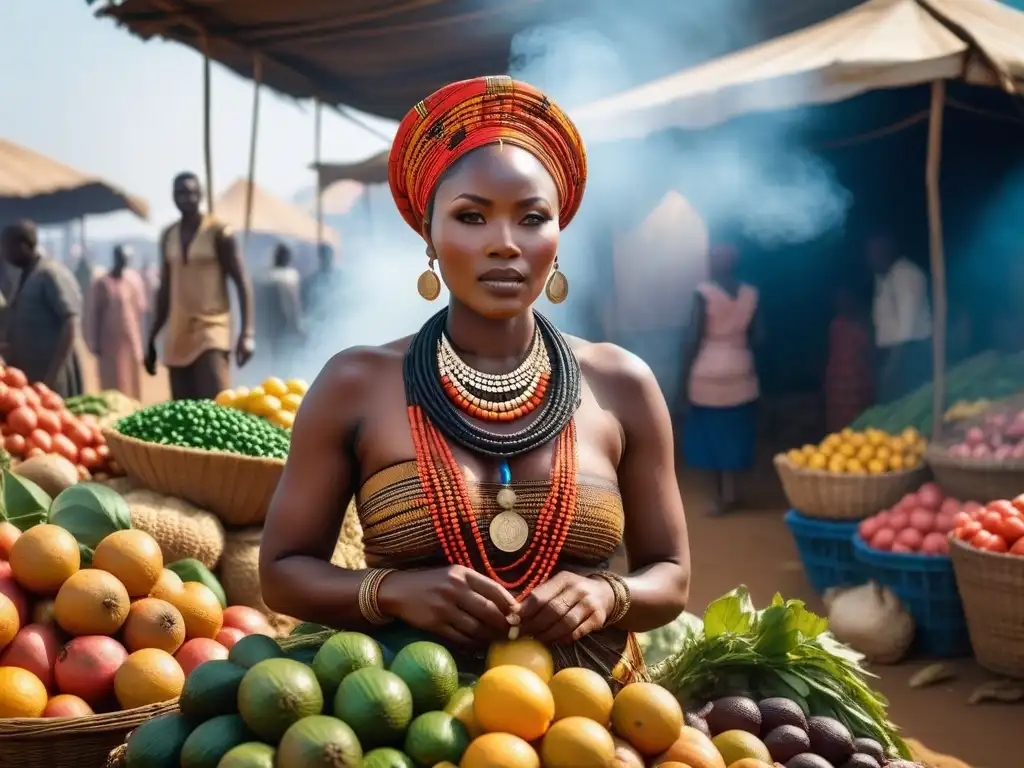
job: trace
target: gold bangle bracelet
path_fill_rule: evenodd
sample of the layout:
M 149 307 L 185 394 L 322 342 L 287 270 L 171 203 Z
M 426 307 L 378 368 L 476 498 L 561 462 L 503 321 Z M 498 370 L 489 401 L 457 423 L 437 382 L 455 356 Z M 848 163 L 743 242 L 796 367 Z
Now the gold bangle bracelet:
M 395 571 L 395 569 L 385 568 L 376 568 L 369 570 L 361 583 L 358 595 L 358 607 L 361 614 L 366 621 L 372 625 L 381 626 L 388 623 L 392 620 L 381 612 L 378 601 L 380 585 L 386 577 Z
M 613 609 L 606 619 L 605 626 L 612 626 L 622 620 L 629 611 L 631 603 L 631 597 L 628 585 L 623 577 L 610 571 L 596 572 L 593 577 L 603 580 L 611 587 L 614 597 Z

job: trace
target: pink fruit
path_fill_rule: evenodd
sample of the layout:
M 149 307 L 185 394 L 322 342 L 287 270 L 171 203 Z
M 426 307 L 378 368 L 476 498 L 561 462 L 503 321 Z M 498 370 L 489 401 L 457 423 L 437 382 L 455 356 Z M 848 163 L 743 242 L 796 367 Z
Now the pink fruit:
M 982 444 L 974 446 L 971 450 L 971 457 L 977 459 L 986 459 L 992 457 L 992 449 L 987 445 Z
M 903 545 L 910 551 L 915 551 L 919 549 L 924 539 L 924 535 L 921 531 L 914 528 L 905 528 L 897 533 L 896 538 L 896 544 Z M 893 551 L 897 551 L 894 543 Z
M 887 551 L 891 549 L 895 540 L 896 533 L 892 528 L 884 527 L 878 530 L 872 538 L 869 544 L 872 548 L 880 550 Z
M 65 694 L 60 694 L 49 699 L 42 715 L 45 718 L 73 718 L 91 716 L 94 712 L 87 702 L 77 696 Z
M 61 645 L 57 632 L 51 627 L 33 624 L 22 627 L 0 657 L 0 666 L 18 667 L 32 672 L 47 688 L 52 690 L 54 685 L 54 668 Z
M 21 530 L 9 522 L 0 522 L 0 559 L 9 559 L 11 548 L 13 544 L 21 534 Z
M 952 515 L 960 511 L 963 505 L 959 500 L 951 497 L 945 498 L 939 508 L 939 514 L 948 514 Z
M 909 526 L 919 531 L 923 534 L 927 533 L 933 530 L 935 522 L 936 513 L 930 510 L 918 507 L 909 513 Z
M 1024 459 L 1024 442 L 1021 442 L 1015 445 L 1011 451 L 1011 458 L 1016 459 Z
M 929 482 L 922 485 L 919 489 L 916 494 L 919 505 L 927 509 L 935 510 L 939 508 L 944 498 L 944 496 L 940 488 L 934 483 Z
M 869 517 L 861 522 L 858 528 L 858 532 L 862 540 L 866 542 L 870 541 L 878 529 L 882 527 L 882 522 L 876 517 Z
M 58 690 L 62 693 L 78 696 L 94 708 L 109 702 L 114 695 L 114 678 L 117 671 L 124 662 L 128 655 L 124 647 L 111 637 L 92 635 L 77 637 L 65 644 L 58 655 L 55 667 L 55 676 Z
M 241 639 L 246 636 L 246 633 L 235 627 L 224 627 L 216 636 L 215 641 L 219 643 L 229 650 Z
M 966 501 L 963 505 L 963 511 L 969 514 L 984 509 L 984 505 L 976 501 Z
M 1004 444 L 996 447 L 992 454 L 992 458 L 1002 461 L 1012 458 L 1014 447 L 1008 444 Z
M 273 637 L 274 632 L 264 614 L 253 608 L 241 605 L 233 605 L 224 609 L 224 628 L 237 628 L 247 635 L 252 634 L 265 634 Z
M 948 553 L 948 536 L 942 533 L 933 532 L 925 536 L 920 548 L 922 553 L 932 555 L 943 555 Z
M 965 438 L 964 442 L 968 445 L 972 447 L 982 444 L 985 438 L 985 432 L 979 427 L 971 427 L 965 434 Z
M 949 455 L 954 457 L 965 458 L 970 456 L 972 451 L 972 447 L 964 443 L 960 443 L 950 447 L 948 451 Z
M 901 530 L 909 525 L 909 513 L 904 510 L 895 510 L 889 514 L 888 527 L 898 531 Z
M 15 580 L 12 573 L 10 564 L 4 560 L 0 560 L 0 593 L 4 594 L 14 603 L 19 615 L 19 625 L 24 626 L 30 623 L 30 603 L 28 595 Z
M 186 642 L 174 655 L 186 676 L 204 661 L 228 659 L 228 649 L 220 643 L 212 639 L 206 638 L 195 638 Z
M 940 512 L 935 519 L 933 532 L 940 534 L 947 534 L 956 528 L 957 524 L 957 517 L 960 513 L 958 512 L 950 514 L 945 512 Z
M 874 515 L 872 518 L 870 518 L 878 521 L 880 527 L 887 527 L 889 524 L 890 510 L 884 510 Z

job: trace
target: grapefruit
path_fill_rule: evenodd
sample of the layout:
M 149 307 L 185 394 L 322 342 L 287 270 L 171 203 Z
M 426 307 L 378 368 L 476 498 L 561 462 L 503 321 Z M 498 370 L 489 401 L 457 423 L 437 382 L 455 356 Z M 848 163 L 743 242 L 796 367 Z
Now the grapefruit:
M 132 603 L 123 630 L 125 644 L 130 653 L 146 648 L 155 648 L 173 654 L 181 647 L 185 640 L 185 624 L 181 614 L 171 603 L 155 598 L 144 598 Z
M 54 684 L 54 667 L 61 645 L 57 632 L 52 627 L 30 624 L 20 630 L 0 657 L 0 666 L 8 666 L 19 667 L 31 672 L 50 690 Z
M 229 654 L 228 649 L 214 640 L 207 638 L 197 638 L 192 640 L 187 640 L 177 652 L 175 657 L 185 674 L 188 675 L 203 662 L 213 660 L 226 660 Z
M 611 734 L 606 728 L 590 718 L 571 716 L 555 722 L 544 737 L 541 746 L 541 759 L 545 768 L 576 768 L 582 765 L 595 768 L 614 768 L 616 756 L 616 747 Z
M 185 679 L 185 675 L 177 661 L 166 651 L 154 648 L 144 648 L 129 655 L 117 671 L 114 680 L 115 693 L 120 706 L 126 710 L 172 700 L 180 695 Z
M 496 642 L 491 645 L 488 651 L 486 665 L 488 669 L 499 666 L 508 665 L 520 666 L 529 669 L 535 673 L 545 682 L 551 680 L 554 670 L 554 663 L 553 658 L 546 646 L 532 638 L 526 637 L 515 640 Z
M 611 689 L 605 679 L 595 671 L 579 667 L 564 668 L 554 675 L 548 684 L 555 701 L 555 721 L 568 717 L 583 717 L 588 718 L 606 727 L 610 722 L 614 699 Z
M 625 739 L 643 755 L 650 756 L 666 751 L 678 738 L 683 724 L 683 713 L 678 701 L 664 688 L 657 684 L 640 682 L 627 685 L 615 697 L 611 714 L 611 719 L 615 732 Z
M 521 666 L 504 665 L 487 670 L 481 677 L 474 690 L 474 713 L 481 728 L 487 732 L 501 731 L 515 735 L 529 742 L 540 738 L 547 730 L 554 716 L 555 706 L 551 691 L 537 674 Z
M 223 626 L 239 629 L 247 635 L 252 634 L 264 634 L 272 636 L 276 634 L 263 613 L 251 607 L 242 605 L 227 606 L 223 611 Z
M 178 609 L 184 618 L 187 639 L 203 638 L 214 639 L 223 626 L 223 610 L 217 596 L 206 586 L 198 582 L 188 582 L 183 585 L 182 591 L 164 598 Z
M 466 750 L 460 763 L 460 768 L 541 768 L 540 759 L 530 744 L 518 737 L 508 733 L 495 732 L 484 734 L 473 741 Z
M 150 534 L 138 529 L 128 529 L 113 532 L 102 539 L 96 548 L 92 560 L 92 567 L 108 572 L 121 581 L 130 596 L 135 597 L 148 595 L 156 584 L 163 569 L 163 557 L 159 544 Z
M 9 718 L 36 718 L 41 716 L 47 704 L 47 692 L 42 682 L 32 673 L 18 667 L 0 667 L 0 719 Z
M 78 696 L 94 707 L 107 703 L 114 693 L 114 678 L 117 671 L 128 655 L 123 646 L 111 637 L 103 636 L 84 636 L 71 639 L 58 653 L 54 671 L 58 690 L 62 693 Z
M 97 569 L 84 569 L 72 574 L 61 587 L 55 600 L 54 615 L 59 626 L 67 633 L 75 636 L 92 635 L 114 635 L 126 621 L 130 607 L 130 598 L 123 584 L 109 572 Z
M 44 596 L 54 596 L 66 580 L 80 569 L 81 556 L 77 541 L 68 531 L 56 525 L 40 524 L 31 528 L 15 541 L 10 553 L 10 562 L 13 574 L 18 583 L 30 592 Z
M 65 694 L 59 694 L 49 699 L 42 714 L 43 718 L 74 718 L 91 716 L 95 714 L 92 708 L 82 699 L 76 696 Z

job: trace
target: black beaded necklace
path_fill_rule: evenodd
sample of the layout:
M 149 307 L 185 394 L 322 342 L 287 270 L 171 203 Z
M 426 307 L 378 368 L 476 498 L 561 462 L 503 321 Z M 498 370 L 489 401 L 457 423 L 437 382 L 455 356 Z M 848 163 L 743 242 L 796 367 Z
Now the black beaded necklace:
M 438 342 L 445 331 L 448 312 L 446 307 L 429 319 L 414 337 L 404 358 L 404 379 L 408 406 L 419 406 L 426 416 L 446 438 L 480 455 L 505 460 L 527 453 L 552 440 L 566 428 L 581 403 L 581 374 L 579 362 L 565 338 L 547 318 L 534 310 L 534 318 L 548 352 L 551 365 L 551 374 L 549 387 L 533 421 L 523 429 L 507 434 L 493 432 L 471 421 L 452 405 L 443 388 L 437 365 Z

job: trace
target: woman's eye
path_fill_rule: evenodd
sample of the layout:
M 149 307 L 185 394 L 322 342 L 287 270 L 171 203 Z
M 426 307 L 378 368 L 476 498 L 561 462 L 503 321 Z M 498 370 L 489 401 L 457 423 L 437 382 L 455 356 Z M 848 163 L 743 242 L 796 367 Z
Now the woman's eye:
M 549 221 L 549 217 L 536 213 L 532 213 L 523 218 L 523 223 L 533 226 L 539 226 Z
M 457 214 L 457 219 L 465 223 L 474 224 L 483 223 L 483 216 L 478 212 L 468 211 Z

